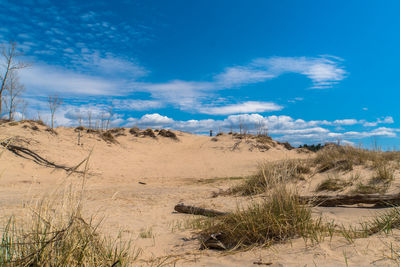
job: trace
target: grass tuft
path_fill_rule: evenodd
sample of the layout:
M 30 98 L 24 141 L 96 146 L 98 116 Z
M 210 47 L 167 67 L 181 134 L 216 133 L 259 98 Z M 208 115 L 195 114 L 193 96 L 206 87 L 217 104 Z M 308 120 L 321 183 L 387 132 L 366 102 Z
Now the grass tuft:
M 290 181 L 304 179 L 303 174 L 307 174 L 311 172 L 310 168 L 308 166 L 306 161 L 298 160 L 285 160 L 281 161 L 272 163 L 267 163 L 260 165 L 259 171 L 254 175 L 249 177 L 241 184 L 232 188 L 230 191 L 231 193 L 243 195 L 252 195 L 262 193 L 280 184 L 283 184 Z
M 114 239 L 102 236 L 98 231 L 100 223 L 95 223 L 94 217 L 86 217 L 82 215 L 82 206 L 86 172 L 87 174 L 89 156 L 85 161 L 85 168 L 83 180 L 81 185 L 75 185 L 64 180 L 64 186 L 59 187 L 54 192 L 45 195 L 38 200 L 27 205 L 31 211 L 26 218 L 18 221 L 12 216 L 0 231 L 0 266 L 100 266 L 129 266 L 139 255 L 139 250 L 132 255 L 130 247 L 130 241 L 123 243 L 121 235 Z
M 339 178 L 338 177 L 337 173 L 335 176 L 328 175 L 327 179 L 326 179 L 319 184 L 316 189 L 317 192 L 324 191 L 337 191 L 345 189 L 347 186 L 351 186 L 352 184 L 351 182 L 345 181 Z
M 369 161 L 375 161 L 378 156 L 378 152 L 365 150 L 366 149 L 357 148 L 350 146 L 339 146 L 334 144 L 330 144 L 325 146 L 325 147 L 317 152 L 314 162 L 318 167 L 318 172 L 324 172 L 333 169 L 348 171 L 353 170 L 354 165 L 359 165 L 367 163 Z
M 234 213 L 224 216 L 206 219 L 201 222 L 198 226 L 202 230 L 200 235 L 205 247 L 211 247 L 208 244 L 210 236 L 218 236 L 218 241 L 227 249 L 245 248 L 253 245 L 268 246 L 276 242 L 281 242 L 292 238 L 303 237 L 318 241 L 324 227 L 320 220 L 313 220 L 311 217 L 311 209 L 301 203 L 297 195 L 282 186 L 278 186 L 267 199 L 260 203 L 253 203 L 246 209 L 239 209 Z

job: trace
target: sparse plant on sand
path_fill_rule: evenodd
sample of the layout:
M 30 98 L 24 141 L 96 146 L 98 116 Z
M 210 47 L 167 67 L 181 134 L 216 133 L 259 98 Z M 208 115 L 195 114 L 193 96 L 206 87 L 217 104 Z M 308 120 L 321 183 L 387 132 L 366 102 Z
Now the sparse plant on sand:
M 316 190 L 317 192 L 322 191 L 337 191 L 345 189 L 347 186 L 351 186 L 352 184 L 351 182 L 340 179 L 338 173 L 333 174 L 335 175 L 328 175 L 328 177 L 317 186 Z
M 306 161 L 300 160 L 285 160 L 280 162 L 267 163 L 260 165 L 258 172 L 254 175 L 249 177 L 241 184 L 232 188 L 230 193 L 245 195 L 252 195 L 265 192 L 267 190 L 276 186 L 276 185 L 283 184 L 290 181 L 294 181 L 304 179 L 303 175 L 312 172 L 308 166 Z
M 54 192 L 45 196 L 29 205 L 32 211 L 26 220 L 18 220 L 12 216 L 4 226 L 1 233 L 2 237 L 0 245 L 0 266 L 129 266 L 138 256 L 139 250 L 133 256 L 130 251 L 130 242 L 122 243 L 120 234 L 117 239 L 102 237 L 98 231 L 99 225 L 93 216 L 87 217 L 82 214 L 82 199 L 85 181 L 85 177 L 79 187 L 66 183 Z M 78 165 L 85 165 L 85 175 L 87 171 L 89 157 Z
M 200 236 L 203 241 L 203 246 L 207 248 L 210 236 L 216 236 L 220 243 L 221 248 L 230 249 L 244 248 L 255 245 L 264 246 L 268 246 L 274 243 L 284 241 L 293 238 L 301 237 L 318 241 L 322 234 L 325 235 L 325 226 L 319 219 L 315 220 L 311 218 L 311 209 L 299 200 L 298 196 L 283 186 L 276 187 L 268 198 L 261 202 L 253 202 L 245 209 L 238 208 L 236 212 L 224 216 L 220 216 L 203 220 L 197 227 L 201 229 Z

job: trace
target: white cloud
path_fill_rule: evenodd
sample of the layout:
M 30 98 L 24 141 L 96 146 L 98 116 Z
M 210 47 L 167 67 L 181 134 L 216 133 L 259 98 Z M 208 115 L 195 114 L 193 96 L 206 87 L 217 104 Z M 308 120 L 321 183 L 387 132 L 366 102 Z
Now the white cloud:
M 165 83 L 132 83 L 132 87 L 139 91 L 146 91 L 151 93 L 152 97 L 164 102 L 171 104 L 183 110 L 191 110 L 203 112 L 206 109 L 216 111 L 208 114 L 234 114 L 241 105 L 251 105 L 249 104 L 229 104 L 226 108 L 221 108 L 212 103 L 207 103 L 213 96 L 216 91 L 232 88 L 254 83 L 260 83 L 272 79 L 289 72 L 302 74 L 309 78 L 313 83 L 312 88 L 327 88 L 344 79 L 347 74 L 343 67 L 340 64 L 339 58 L 325 56 L 313 58 L 309 57 L 283 57 L 261 58 L 254 60 L 248 65 L 230 67 L 226 68 L 223 72 L 214 76 L 213 80 L 208 82 L 198 81 L 173 80 Z M 248 112 L 261 112 L 261 108 L 253 110 L 250 107 Z M 300 101 L 304 99 L 296 97 L 294 101 Z M 228 109 L 233 111 L 228 113 Z M 241 110 L 248 108 L 242 107 Z M 242 113 L 247 111 L 238 111 Z
M 152 97 L 161 101 L 171 104 L 180 108 L 184 110 L 193 110 L 198 108 L 203 99 L 211 96 L 213 92 L 210 92 L 213 87 L 212 83 L 204 82 L 191 82 L 179 80 L 176 80 L 165 83 L 134 83 L 133 86 L 139 91 L 146 91 L 151 93 Z
M 230 88 L 234 86 L 239 86 L 245 84 L 262 82 L 268 79 L 274 78 L 274 75 L 265 70 L 261 70 L 253 68 L 246 66 L 240 66 L 234 67 L 226 68 L 224 72 L 219 74 L 215 77 L 216 83 L 220 86 L 224 88 Z
M 394 122 L 394 121 L 393 117 L 389 116 L 387 116 L 382 119 L 378 118 L 375 122 L 369 122 L 365 121 L 363 122 L 363 126 L 368 127 L 374 127 L 378 125 L 379 124 L 393 124 Z
M 166 127 L 174 122 L 174 120 L 166 116 L 163 116 L 157 113 L 153 113 L 155 114 L 147 114 L 143 116 L 138 120 L 136 122 L 137 125 L 141 126 L 145 126 L 162 127 Z
M 294 119 L 288 116 L 263 116 L 259 114 L 251 114 L 231 115 L 222 120 L 215 120 L 211 119 L 201 120 L 176 121 L 171 118 L 157 114 L 147 114 L 138 120 L 133 118 L 127 119 L 128 125 L 136 125 L 149 127 L 168 128 L 198 133 L 205 133 L 211 130 L 217 131 L 221 130 L 226 132 L 231 130 L 238 131 L 240 127 L 249 132 L 255 133 L 261 129 L 266 129 L 268 133 L 278 140 L 283 141 L 288 141 L 299 144 L 300 143 L 318 142 L 322 143 L 327 142 L 335 142 L 338 140 L 345 140 L 346 144 L 354 144 L 349 139 L 357 140 L 374 136 L 379 136 L 391 138 L 396 137 L 400 129 L 382 127 L 374 129 L 370 131 L 359 131 L 333 132 L 327 128 L 319 127 L 315 127 L 315 121 L 307 121 L 300 119 Z
M 289 72 L 298 73 L 306 76 L 312 80 L 313 84 L 312 88 L 317 89 L 321 89 L 330 87 L 346 77 L 347 73 L 340 64 L 341 59 L 336 57 L 328 56 L 323 56 L 319 57 L 274 57 L 267 59 L 263 58 L 255 60 L 253 63 L 257 66 L 265 66 L 269 71 L 277 76 Z
M 354 125 L 360 122 L 357 121 L 359 120 L 353 119 L 345 119 L 341 120 L 335 120 L 333 123 L 333 124 L 338 125 Z
M 249 101 L 242 103 L 216 107 L 203 107 L 199 109 L 200 113 L 216 115 L 224 115 L 244 113 L 252 113 L 276 111 L 283 109 L 283 107 L 272 102 Z
M 323 56 L 319 57 L 282 57 L 260 58 L 253 60 L 250 64 L 243 66 L 238 66 L 226 68 L 224 72 L 215 76 L 215 80 L 218 85 L 227 88 L 266 81 L 266 80 L 274 78 L 286 73 L 296 73 L 304 75 L 310 79 L 313 83 L 312 88 L 319 89 L 328 88 L 342 80 L 346 77 L 347 73 L 344 68 L 340 65 L 341 59 L 336 57 L 328 56 Z

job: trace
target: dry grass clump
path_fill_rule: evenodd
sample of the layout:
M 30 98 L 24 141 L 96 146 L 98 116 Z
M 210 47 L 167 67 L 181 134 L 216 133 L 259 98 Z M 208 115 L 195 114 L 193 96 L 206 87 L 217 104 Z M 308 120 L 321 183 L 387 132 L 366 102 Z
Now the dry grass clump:
M 120 127 L 118 128 L 113 128 L 106 131 L 110 133 L 114 135 L 115 135 L 115 137 L 121 136 L 125 136 L 125 128 Z
M 111 143 L 118 143 L 118 142 L 115 138 L 113 134 L 111 132 L 107 131 L 108 132 L 104 132 L 100 134 L 100 137 L 105 141 Z
M 353 170 L 353 166 L 367 163 L 369 161 L 374 161 L 378 159 L 378 152 L 365 150 L 360 148 L 355 148 L 351 146 L 340 146 L 332 144 L 326 146 L 317 152 L 314 162 L 318 167 L 318 172 L 324 172 L 329 170 L 334 169 L 345 171 Z
M 34 124 L 38 124 L 42 126 L 46 126 L 46 124 L 41 120 L 21 120 L 20 123 L 27 123 Z
M 394 170 L 390 166 L 382 164 L 382 165 L 376 167 L 375 171 L 375 175 L 370 179 L 369 180 L 367 184 L 359 183 L 357 184 L 355 189 L 351 192 L 358 194 L 367 194 L 380 193 L 384 193 L 387 191 L 391 184 L 394 179 Z
M 394 177 L 394 171 L 392 168 L 385 164 L 381 164 L 383 165 L 377 166 L 376 170 L 376 173 L 374 177 L 372 179 L 373 181 L 382 183 L 386 184 L 390 184 L 393 181 Z
M 82 217 L 79 210 L 76 210 L 61 220 L 60 215 L 40 208 L 33 214 L 31 222 L 27 225 L 18 225 L 12 217 L 3 230 L 2 240 L 0 244 L 0 266 L 81 266 L 128 266 L 129 255 L 128 251 L 129 247 L 119 247 L 118 243 L 102 237 L 97 232 L 97 226 L 90 221 L 86 222 Z
M 340 179 L 337 174 L 333 176 L 332 175 L 328 175 L 327 179 L 326 179 L 319 184 L 316 189 L 317 192 L 322 191 L 337 191 L 345 189 L 347 186 L 351 186 L 352 184 L 351 182 Z
M 58 133 L 53 129 L 49 127 L 48 127 L 44 130 L 54 135 L 58 135 Z
M 281 142 L 278 143 L 283 146 L 288 150 L 291 150 L 295 148 L 289 144 L 291 143 L 285 142 L 281 143 Z
M 368 150 L 360 148 L 356 148 L 351 146 L 341 146 L 333 144 L 328 144 L 318 151 L 314 160 L 314 162 L 318 167 L 318 172 L 324 172 L 329 170 L 334 169 L 345 171 L 349 171 L 353 169 L 353 166 L 360 165 L 365 165 L 374 169 L 380 168 L 384 165 L 388 165 L 392 162 L 396 161 L 399 162 L 400 160 L 400 152 L 385 152 L 373 150 Z
M 258 172 L 255 175 L 251 176 L 244 181 L 245 182 L 233 188 L 229 191 L 232 193 L 244 195 L 252 195 L 262 193 L 280 184 L 284 184 L 291 181 L 301 180 L 305 178 L 303 175 L 312 172 L 308 166 L 307 161 L 301 160 L 285 160 L 280 162 L 267 163 L 260 165 Z
M 64 180 L 63 184 L 53 192 L 45 195 L 38 200 L 26 204 L 30 210 L 26 219 L 17 220 L 12 216 L 0 231 L 1 238 L 0 245 L 0 266 L 108 266 L 130 266 L 131 262 L 137 258 L 138 254 L 132 257 L 130 249 L 130 242 L 123 243 L 120 236 L 114 240 L 101 236 L 98 231 L 99 223 L 94 223 L 94 218 L 85 219 L 82 212 L 85 179 L 88 168 L 88 164 L 89 156 L 74 168 L 85 165 L 85 170 L 83 175 L 82 184 L 77 186 Z
M 75 128 L 74 131 L 76 132 L 80 131 L 84 131 L 85 129 L 85 127 L 81 126 L 79 126 Z
M 140 128 L 136 127 L 132 127 L 129 131 L 129 133 L 137 137 L 139 136 L 140 132 Z
M 367 184 L 361 183 L 356 184 L 356 187 L 352 191 L 353 194 L 367 194 L 382 193 L 386 192 L 387 188 L 380 184 L 368 182 Z
M 7 124 L 10 126 L 15 126 L 19 124 L 17 121 L 12 121 Z
M 169 130 L 161 129 L 160 131 L 159 129 L 158 135 L 161 136 L 168 138 L 175 139 L 173 140 L 178 140 L 178 139 L 175 133 Z
M 274 190 L 270 196 L 261 203 L 253 203 L 246 209 L 239 209 L 234 213 L 222 216 L 207 219 L 197 226 L 202 229 L 200 236 L 203 241 L 203 248 L 216 247 L 209 241 L 217 241 L 221 249 L 233 249 L 244 248 L 255 245 L 266 246 L 270 245 L 276 242 L 281 242 L 293 238 L 302 237 L 306 239 L 310 238 L 317 241 L 323 232 L 324 226 L 320 220 L 313 220 L 311 217 L 311 209 L 299 200 L 298 196 L 292 192 L 287 190 L 283 185 Z
M 154 132 L 151 128 L 149 128 L 145 130 L 142 132 L 143 137 L 144 136 L 148 136 L 154 138 L 156 138 L 156 136 Z

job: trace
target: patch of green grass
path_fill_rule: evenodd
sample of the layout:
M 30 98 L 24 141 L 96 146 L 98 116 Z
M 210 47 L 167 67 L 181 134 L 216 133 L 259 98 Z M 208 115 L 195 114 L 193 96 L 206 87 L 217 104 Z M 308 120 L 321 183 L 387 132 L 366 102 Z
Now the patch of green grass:
M 359 228 L 351 227 L 347 228 L 343 227 L 337 231 L 351 243 L 354 242 L 354 239 L 359 238 L 365 238 L 378 233 L 382 233 L 389 234 L 394 229 L 400 229 L 400 207 L 394 207 L 382 214 L 365 222 L 360 223 Z

